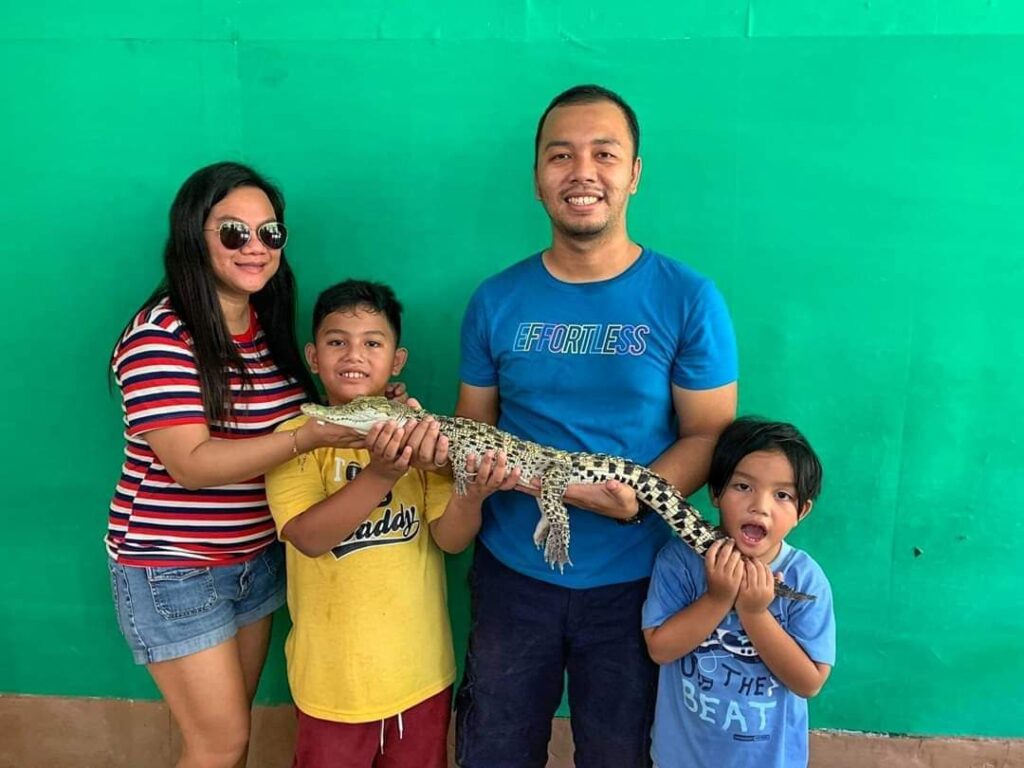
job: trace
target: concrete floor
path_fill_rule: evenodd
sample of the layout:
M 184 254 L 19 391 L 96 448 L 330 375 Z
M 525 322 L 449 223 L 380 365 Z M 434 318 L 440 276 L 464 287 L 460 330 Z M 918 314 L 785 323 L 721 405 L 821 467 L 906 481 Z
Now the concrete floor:
M 178 750 L 177 736 L 166 707 L 160 702 L 54 697 L 0 696 L 0 768 L 171 768 Z M 1024 740 L 1005 740 L 890 737 L 840 732 L 811 732 L 811 768 L 1024 768 Z M 289 768 L 294 730 L 294 715 L 291 706 L 260 707 L 254 712 L 252 744 L 248 768 Z M 548 768 L 572 768 L 572 740 L 567 720 L 555 719 Z

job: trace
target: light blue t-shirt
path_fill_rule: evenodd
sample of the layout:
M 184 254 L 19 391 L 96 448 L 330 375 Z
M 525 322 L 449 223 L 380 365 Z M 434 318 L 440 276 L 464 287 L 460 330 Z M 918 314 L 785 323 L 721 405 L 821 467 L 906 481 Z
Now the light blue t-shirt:
M 711 281 L 678 262 L 646 249 L 624 273 L 605 281 L 578 283 L 560 282 L 546 270 L 539 253 L 484 281 L 471 298 L 462 326 L 460 379 L 468 385 L 499 388 L 500 428 L 525 439 L 569 451 L 604 452 L 648 465 L 677 440 L 677 420 L 672 404 L 671 383 L 692 391 L 720 387 L 738 378 L 734 331 L 723 299 Z M 486 501 L 480 538 L 502 563 L 525 575 L 562 586 L 580 588 L 626 582 L 649 577 L 656 554 L 669 535 L 668 527 L 652 514 L 641 525 L 624 526 L 589 511 L 570 508 L 570 565 L 562 573 L 546 564 L 531 538 L 540 513 L 534 498 L 512 490 L 494 495 Z
M 777 681 L 754 649 L 733 610 L 703 644 L 682 658 L 661 666 L 652 739 L 652 757 L 659 768 L 806 768 L 808 761 L 808 702 Z M 776 598 L 768 609 L 815 663 L 835 664 L 835 622 L 830 584 L 819 565 L 804 552 L 785 544 L 771 566 L 772 573 L 782 571 L 785 583 L 802 592 L 817 596 L 815 601 L 795 601 Z M 707 592 L 704 560 L 679 540 L 669 541 L 657 557 L 641 622 L 644 629 L 657 627 Z

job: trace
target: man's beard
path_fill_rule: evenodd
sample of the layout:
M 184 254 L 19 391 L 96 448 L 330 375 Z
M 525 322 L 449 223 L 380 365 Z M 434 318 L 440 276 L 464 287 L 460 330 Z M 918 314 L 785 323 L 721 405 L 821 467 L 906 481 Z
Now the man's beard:
M 552 222 L 555 228 L 562 234 L 568 237 L 579 240 L 596 240 L 603 236 L 609 228 L 611 224 L 611 218 L 606 219 L 598 222 L 570 222 L 550 216 Z

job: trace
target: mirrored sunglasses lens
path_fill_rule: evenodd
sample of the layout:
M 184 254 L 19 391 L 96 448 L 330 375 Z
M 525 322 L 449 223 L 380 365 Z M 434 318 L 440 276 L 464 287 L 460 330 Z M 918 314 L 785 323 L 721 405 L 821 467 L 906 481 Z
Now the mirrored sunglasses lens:
M 219 229 L 220 241 L 224 247 L 231 250 L 235 250 L 239 249 L 247 243 L 250 237 L 250 232 L 248 226 L 241 222 L 224 222 Z
M 275 249 L 279 249 L 283 248 L 287 240 L 287 229 L 281 222 L 269 222 L 262 225 L 258 230 L 258 235 L 260 239 L 268 248 Z

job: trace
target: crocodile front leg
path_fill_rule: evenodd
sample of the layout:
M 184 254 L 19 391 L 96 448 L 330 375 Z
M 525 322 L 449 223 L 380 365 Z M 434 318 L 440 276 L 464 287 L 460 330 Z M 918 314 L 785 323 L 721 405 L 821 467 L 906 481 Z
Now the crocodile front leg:
M 454 490 L 457 495 L 464 496 L 467 492 L 467 486 L 476 476 L 476 472 L 470 473 L 466 468 L 467 452 L 457 451 L 450 456 L 450 465 L 452 470 Z

